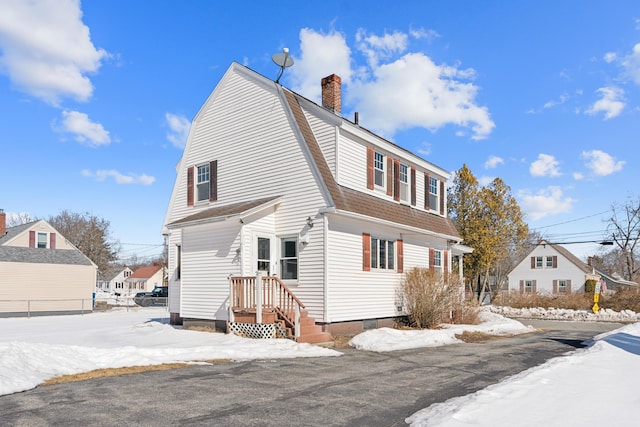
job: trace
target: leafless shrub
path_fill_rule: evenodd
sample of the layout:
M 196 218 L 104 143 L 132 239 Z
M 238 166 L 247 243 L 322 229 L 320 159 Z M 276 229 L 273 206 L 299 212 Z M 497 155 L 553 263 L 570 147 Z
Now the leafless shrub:
M 464 291 L 458 276 L 452 275 L 445 281 L 441 273 L 422 268 L 414 268 L 405 274 L 399 290 L 399 296 L 408 314 L 410 325 L 420 328 L 432 328 L 441 323 L 475 320 L 477 324 L 478 309 L 464 303 Z
M 633 287 L 624 287 L 615 291 L 612 295 L 606 294 L 600 297 L 599 305 L 603 308 L 608 308 L 617 311 L 630 310 L 640 314 L 640 289 Z

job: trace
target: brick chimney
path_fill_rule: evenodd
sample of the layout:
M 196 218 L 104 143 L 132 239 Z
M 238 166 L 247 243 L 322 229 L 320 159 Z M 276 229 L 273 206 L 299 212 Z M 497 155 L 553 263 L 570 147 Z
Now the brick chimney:
M 3 209 L 0 209 L 0 237 L 5 235 L 6 233 L 6 215 Z
M 322 103 L 323 107 L 330 109 L 337 114 L 341 114 L 341 79 L 337 74 L 333 74 L 326 77 L 321 80 L 322 96 Z

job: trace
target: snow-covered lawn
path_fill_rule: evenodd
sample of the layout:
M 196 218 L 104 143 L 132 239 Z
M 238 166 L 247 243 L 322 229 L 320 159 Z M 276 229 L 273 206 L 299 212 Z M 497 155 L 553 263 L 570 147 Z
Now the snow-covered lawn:
M 339 356 L 339 351 L 286 340 L 252 340 L 224 334 L 184 330 L 168 325 L 166 309 L 133 307 L 83 315 L 22 318 L 0 318 L 0 395 L 27 390 L 57 376 L 87 372 L 96 369 L 224 359 L 236 360 Z M 475 393 L 433 405 L 409 417 L 407 422 L 417 426 L 540 426 L 598 425 L 635 426 L 640 412 L 640 323 L 633 323 L 615 331 L 597 336 L 590 347 L 571 352 Z M 397 330 L 386 328 L 368 331 L 353 338 L 350 345 L 362 350 L 383 351 L 444 345 L 461 342 L 454 336 L 465 331 L 476 331 L 498 335 L 526 333 L 533 329 L 496 313 L 501 310 L 510 317 L 524 314 L 493 307 L 482 312 L 482 325 L 446 325 L 437 330 Z M 579 319 L 589 317 L 585 312 L 562 311 L 563 319 Z M 621 320 L 616 313 L 603 313 L 598 320 Z M 625 313 L 625 321 L 638 320 L 636 313 Z

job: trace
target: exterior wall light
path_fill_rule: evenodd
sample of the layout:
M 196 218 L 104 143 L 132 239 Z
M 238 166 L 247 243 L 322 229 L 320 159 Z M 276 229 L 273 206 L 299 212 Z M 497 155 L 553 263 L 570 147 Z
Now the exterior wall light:
M 309 228 L 313 228 L 314 223 L 313 222 L 312 218 L 309 216 L 306 221 L 306 223 Z

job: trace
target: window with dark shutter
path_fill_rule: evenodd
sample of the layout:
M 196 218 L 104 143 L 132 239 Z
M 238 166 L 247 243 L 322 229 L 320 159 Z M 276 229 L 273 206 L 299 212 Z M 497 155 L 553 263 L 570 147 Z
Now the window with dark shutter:
M 362 233 L 363 255 L 363 271 L 370 271 L 371 261 L 371 241 L 370 234 L 366 233 Z
M 417 204 L 416 183 L 416 170 L 413 166 L 411 169 L 411 205 L 414 206 Z
M 388 196 L 392 196 L 393 194 L 394 181 L 393 164 L 393 159 L 389 157 L 387 157 L 387 186 L 386 193 Z
M 29 232 L 29 247 L 31 248 L 35 248 L 36 244 L 36 232 L 32 230 L 30 231 Z
M 445 186 L 444 181 L 440 181 L 440 196 L 439 200 L 440 208 L 440 215 L 444 215 L 445 213 L 445 207 L 444 209 L 445 203 L 445 197 L 444 199 L 445 191 Z
M 393 197 L 395 201 L 400 201 L 400 163 L 398 160 L 394 160 L 393 163 Z
M 374 189 L 374 151 L 372 147 L 367 147 L 367 187 L 370 191 Z
M 425 173 L 424 176 L 424 209 L 428 211 L 429 209 L 429 192 L 430 178 L 429 174 Z
M 403 262 L 404 258 L 403 249 L 403 240 L 397 240 L 397 272 L 399 273 L 403 273 Z
M 193 206 L 194 204 L 194 167 L 189 167 L 187 170 L 187 205 L 189 206 Z
M 218 189 L 217 187 L 218 183 L 217 179 L 218 169 L 218 164 L 217 160 L 215 160 L 210 162 L 210 178 L 209 189 L 210 187 L 209 196 L 209 201 L 217 201 L 218 195 Z
M 56 233 L 50 233 L 49 237 L 50 241 L 50 249 L 56 249 Z

